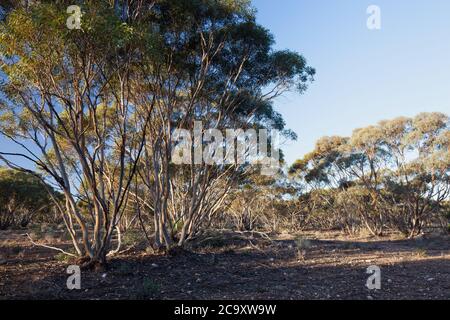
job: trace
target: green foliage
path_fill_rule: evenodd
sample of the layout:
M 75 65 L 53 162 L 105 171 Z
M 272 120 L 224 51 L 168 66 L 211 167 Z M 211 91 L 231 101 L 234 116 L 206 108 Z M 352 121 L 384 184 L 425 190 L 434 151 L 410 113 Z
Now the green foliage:
M 54 256 L 54 259 L 60 262 L 67 263 L 71 260 L 71 257 L 63 253 L 59 253 Z
M 30 174 L 22 172 L 0 168 L 0 229 L 5 229 L 12 225 L 16 227 L 26 227 L 33 218 L 39 219 L 39 215 L 44 215 L 50 211 L 53 203 L 48 192 L 53 192 L 50 186 L 45 186 L 40 179 Z
M 63 192 L 66 206 L 61 210 L 67 220 L 74 223 L 71 234 L 78 253 L 92 258 L 106 254 L 111 235 L 130 197 L 128 193 L 137 168 L 147 175 L 145 190 L 151 208 L 147 215 L 158 215 L 164 208 L 165 222 L 155 224 L 155 233 L 182 242 L 196 233 L 208 210 L 216 210 L 215 206 L 201 202 L 212 201 L 211 181 L 227 168 L 222 167 L 197 171 L 195 180 L 178 173 L 183 169 L 170 167 L 170 156 L 171 145 L 161 146 L 168 140 L 173 128 L 190 126 L 197 119 L 220 129 L 234 127 L 280 129 L 289 139 L 296 136 L 285 128 L 285 121 L 273 106 L 273 99 L 290 90 L 304 91 L 316 73 L 297 52 L 274 50 L 274 38 L 268 30 L 256 22 L 255 13 L 248 0 L 156 0 L 153 6 L 139 5 L 137 1 L 79 0 L 83 15 L 80 30 L 72 30 L 66 27 L 67 6 L 75 3 L 63 0 L 53 1 L 43 0 L 26 7 L 22 5 L 8 6 L 7 18 L 0 22 L 0 72 L 2 76 L 0 87 L 0 133 L 22 149 L 23 154 L 0 153 L 1 159 L 13 167 L 18 165 L 17 157 L 28 160 Z M 179 178 L 171 192 L 154 192 L 155 181 L 170 181 Z M 189 191 L 191 181 L 208 184 L 201 193 Z M 156 232 L 159 225 L 174 229 Z M 178 212 L 182 204 L 190 213 Z M 184 194 L 181 200 L 171 193 Z M 125 243 L 134 241 L 125 237 Z M 158 221 L 151 218 L 145 221 Z
M 416 248 L 415 251 L 415 255 L 419 257 L 423 257 L 422 258 L 427 256 L 428 254 L 426 249 L 424 248 Z
M 304 183 L 312 190 L 329 190 L 328 195 L 323 197 L 319 207 L 327 207 L 339 227 L 351 230 L 366 228 L 374 235 L 381 235 L 386 227 L 396 229 L 411 237 L 417 236 L 431 220 L 442 221 L 442 210 L 450 192 L 450 160 L 449 117 L 441 113 L 422 113 L 413 118 L 403 117 L 387 121 L 382 121 L 377 125 L 355 130 L 351 137 L 324 137 L 317 142 L 315 150 L 294 164 L 289 171 L 293 178 Z
M 128 229 L 123 235 L 123 237 L 122 242 L 125 247 L 134 246 L 135 246 L 144 241 L 145 241 L 144 235 L 143 235 L 141 230 Z

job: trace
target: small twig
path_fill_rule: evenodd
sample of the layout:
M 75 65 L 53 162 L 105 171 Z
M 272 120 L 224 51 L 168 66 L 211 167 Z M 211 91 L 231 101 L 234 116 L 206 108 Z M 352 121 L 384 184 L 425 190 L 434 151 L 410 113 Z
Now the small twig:
M 135 246 L 133 245 L 123 250 L 116 253 L 113 254 L 115 255 L 120 255 L 125 253 L 133 249 L 134 249 Z
M 255 234 L 262 236 L 260 237 L 267 240 L 273 243 L 273 241 L 268 234 L 264 232 L 252 231 L 235 231 L 236 233 L 241 234 L 245 236 L 247 235 L 245 234 L 250 234 L 253 238 Z
M 263 252 L 261 253 L 265 253 L 264 251 L 255 245 L 254 245 L 250 239 L 247 239 L 249 243 L 251 246 L 252 247 L 258 251 Z
M 25 234 L 30 240 L 33 245 L 42 247 L 58 251 L 66 255 L 74 257 L 78 257 L 75 254 L 69 253 L 65 251 L 62 249 L 54 247 L 41 244 L 34 242 L 30 235 L 28 233 L 26 234 Z

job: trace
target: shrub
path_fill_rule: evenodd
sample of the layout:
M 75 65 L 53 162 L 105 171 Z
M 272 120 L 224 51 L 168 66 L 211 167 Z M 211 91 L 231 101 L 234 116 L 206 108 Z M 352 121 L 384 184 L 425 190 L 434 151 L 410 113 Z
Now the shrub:
M 6 229 L 10 227 L 17 227 L 24 228 L 28 226 L 32 219 L 37 219 L 40 215 L 44 215 L 50 210 L 53 204 L 47 190 L 53 192 L 49 186 L 45 186 L 40 179 L 30 174 L 12 170 L 0 168 L 0 229 Z

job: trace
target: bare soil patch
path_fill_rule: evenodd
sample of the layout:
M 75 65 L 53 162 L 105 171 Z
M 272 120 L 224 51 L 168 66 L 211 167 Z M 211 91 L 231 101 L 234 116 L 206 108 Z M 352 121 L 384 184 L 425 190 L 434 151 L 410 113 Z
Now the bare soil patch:
M 380 239 L 364 238 L 346 238 L 337 233 L 306 233 L 294 236 L 282 235 L 269 240 L 261 236 L 226 233 L 216 238 L 205 238 L 201 243 L 173 256 L 154 255 L 135 249 L 113 258 L 105 272 L 86 271 L 82 273 L 82 290 L 69 291 L 66 287 L 66 269 L 70 262 L 55 258 L 57 252 L 32 245 L 21 231 L 0 231 L 0 299 L 238 299 L 280 299 L 284 300 L 317 299 L 450 299 L 450 240 L 448 236 L 430 237 L 413 240 L 405 240 L 395 235 Z M 366 269 L 372 265 L 380 266 L 382 273 L 382 290 L 370 291 L 365 286 L 367 278 Z M 69 248 L 68 242 L 59 242 L 59 246 Z

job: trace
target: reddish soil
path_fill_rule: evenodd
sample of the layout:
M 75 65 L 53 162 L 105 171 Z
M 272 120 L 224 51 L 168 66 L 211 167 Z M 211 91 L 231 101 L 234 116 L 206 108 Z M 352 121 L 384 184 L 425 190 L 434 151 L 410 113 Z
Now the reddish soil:
M 60 261 L 55 258 L 57 252 L 32 245 L 27 238 L 21 235 L 22 231 L 0 231 L 0 299 L 239 299 L 295 299 L 450 299 L 450 238 L 446 236 L 407 240 L 394 236 L 380 239 L 360 238 L 349 239 L 334 233 L 306 233 L 301 235 L 301 241 L 294 241 L 300 237 L 278 236 L 270 241 L 263 238 L 229 234 L 224 235 L 224 239 L 209 239 L 185 252 L 181 252 L 174 256 L 149 255 L 143 250 L 131 250 L 110 260 L 107 270 L 101 272 L 83 271 L 81 277 L 81 290 L 69 291 L 66 287 L 66 269 L 71 261 Z M 380 266 L 382 274 L 382 290 L 372 291 L 365 287 L 368 276 L 365 269 L 372 265 Z M 62 242 L 60 246 L 68 246 Z

